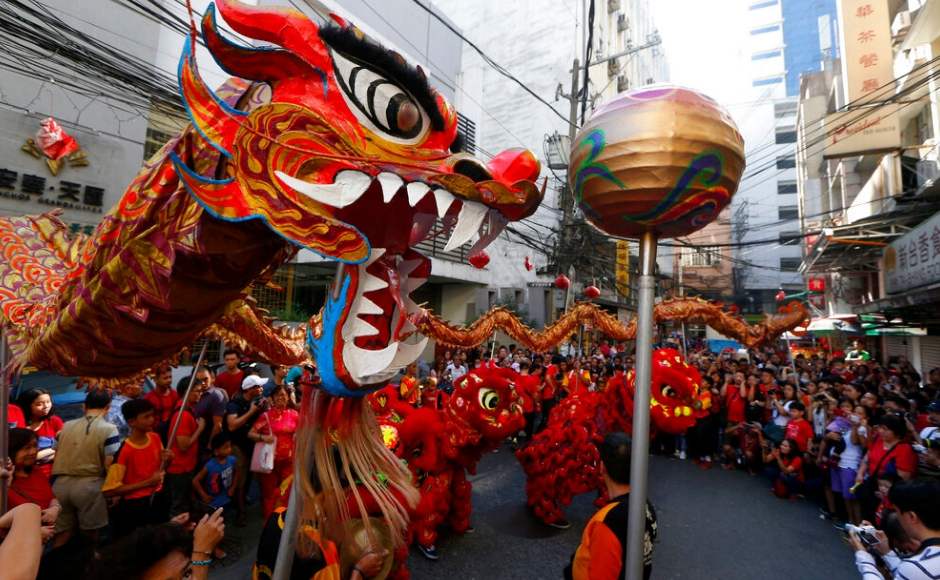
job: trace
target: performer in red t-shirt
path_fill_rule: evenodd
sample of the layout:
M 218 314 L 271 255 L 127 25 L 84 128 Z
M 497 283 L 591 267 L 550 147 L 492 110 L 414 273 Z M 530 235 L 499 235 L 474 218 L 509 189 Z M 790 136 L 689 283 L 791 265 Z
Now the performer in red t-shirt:
M 228 395 L 230 400 L 241 391 L 242 382 L 244 378 L 244 371 L 238 368 L 240 357 L 237 351 L 233 350 L 226 350 L 223 355 L 224 359 L 225 368 L 216 375 L 214 383 L 216 387 L 223 389 Z

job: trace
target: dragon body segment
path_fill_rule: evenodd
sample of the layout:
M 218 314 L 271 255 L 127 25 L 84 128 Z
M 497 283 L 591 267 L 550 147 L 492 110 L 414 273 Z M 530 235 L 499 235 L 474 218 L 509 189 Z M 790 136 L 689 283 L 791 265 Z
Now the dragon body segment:
M 598 506 L 607 502 L 597 446 L 608 433 L 618 431 L 632 433 L 635 377 L 633 370 L 613 376 L 602 391 L 577 393 L 567 397 L 552 409 L 547 426 L 516 454 L 526 474 L 527 503 L 536 517 L 548 524 L 563 520 L 563 510 L 576 495 L 594 490 L 598 492 Z M 653 354 L 650 416 L 652 429 L 675 434 L 683 433 L 708 411 L 711 405 L 710 391 L 701 389 L 701 378 L 697 370 L 686 363 L 678 351 L 671 349 L 656 349 Z
M 446 523 L 455 532 L 464 533 L 470 526 L 472 488 L 466 474 L 476 474 L 476 468 L 483 454 L 496 448 L 508 437 L 524 427 L 525 421 L 516 385 L 519 375 L 514 370 L 484 366 L 471 371 L 454 381 L 454 390 L 439 409 L 424 407 L 416 409 L 399 400 L 394 386 L 390 386 L 370 396 L 386 445 L 398 456 L 407 461 L 421 495 L 410 524 L 410 538 L 425 548 L 435 545 L 439 528 Z
M 297 480 L 310 524 L 341 540 L 349 513 L 342 481 L 360 480 L 363 494 L 375 500 L 398 543 L 405 535 L 408 505 L 418 499 L 409 474 L 381 444 L 369 406 L 362 399 L 419 356 L 426 344 L 408 318 L 419 310 L 409 295 L 430 276 L 430 261 L 411 248 L 437 231 L 448 235 L 448 249 L 470 242 L 479 250 L 494 240 L 506 223 L 532 214 L 543 196 L 534 182 L 540 171 L 537 159 L 526 150 L 505 150 L 485 164 L 465 153 L 451 152 L 458 124 L 455 111 L 429 84 L 422 70 L 378 44 L 340 17 L 321 28 L 296 9 L 253 6 L 230 0 L 215 3 L 226 22 L 239 34 L 270 46 L 237 45 L 220 34 L 213 5 L 202 20 L 202 40 L 220 66 L 235 78 L 215 92 L 200 79 L 191 40 L 183 47 L 178 73 L 181 99 L 192 124 L 148 161 L 90 238 L 69 241 L 56 215 L 0 220 L 4 259 L 0 265 L 0 311 L 18 366 L 32 365 L 65 374 L 116 379 L 134 375 L 178 353 L 203 334 L 229 338 L 270 363 L 296 364 L 311 356 L 318 362 L 323 386 L 307 399 L 298 440 Z M 339 263 L 338 277 L 324 309 L 300 332 L 275 329 L 249 299 L 251 285 L 263 283 L 301 248 Z

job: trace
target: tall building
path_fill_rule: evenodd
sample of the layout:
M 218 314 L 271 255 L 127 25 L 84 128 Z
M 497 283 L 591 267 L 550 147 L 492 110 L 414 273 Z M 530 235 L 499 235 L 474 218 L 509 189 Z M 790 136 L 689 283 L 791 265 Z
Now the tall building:
M 747 168 L 739 190 L 732 203 L 732 236 L 740 245 L 734 254 L 734 283 L 739 305 L 747 312 L 772 311 L 775 307 L 775 296 L 780 289 L 787 291 L 802 290 L 803 282 L 799 270 L 801 260 L 795 153 L 797 138 L 796 123 L 800 76 L 821 69 L 822 63 L 838 53 L 835 0 L 745 0 L 750 41 L 751 112 L 740 126 L 746 145 Z
M 821 313 L 852 321 L 865 332 L 866 347 L 885 363 L 904 355 L 925 378 L 930 369 L 940 367 L 940 156 L 937 139 L 940 134 L 940 64 L 940 3 L 934 0 L 840 0 L 841 59 L 828 62 L 823 70 L 801 78 L 798 124 L 799 148 L 797 163 L 801 218 L 804 234 L 802 272 L 825 293 L 816 296 Z
M 511 234 L 499 239 L 489 250 L 492 259 L 489 300 L 527 307 L 527 316 L 536 323 L 548 320 L 562 303 L 562 293 L 552 290 L 551 282 L 558 273 L 558 257 L 550 254 L 557 246 L 561 224 L 564 169 L 549 169 L 548 138 L 556 133 L 566 138 L 573 60 L 584 61 L 585 27 L 584 3 L 565 0 L 527 2 L 436 0 L 434 4 L 463 29 L 467 37 L 530 89 L 553 105 L 554 111 L 526 92 L 519 84 L 501 74 L 469 45 L 464 45 L 463 64 L 456 105 L 475 125 L 478 151 L 483 157 L 509 147 L 526 147 L 539 155 L 549 186 L 543 205 L 534 216 L 516 228 L 529 238 L 529 245 L 509 242 L 519 240 Z M 658 41 L 649 0 L 612 0 L 595 2 L 592 42 L 594 65 L 590 67 L 587 113 L 619 92 L 668 80 L 667 60 Z M 615 294 L 613 255 L 593 272 L 604 295 L 598 302 L 617 310 L 624 305 Z M 588 248 L 579 258 L 582 274 L 587 271 L 587 284 L 595 280 L 588 267 L 603 262 Z M 536 265 L 531 272 L 525 268 L 526 256 Z

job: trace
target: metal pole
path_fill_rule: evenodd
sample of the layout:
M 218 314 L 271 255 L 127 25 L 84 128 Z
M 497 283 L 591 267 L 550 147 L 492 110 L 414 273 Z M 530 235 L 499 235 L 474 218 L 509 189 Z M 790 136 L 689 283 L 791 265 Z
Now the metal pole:
M 189 380 L 185 394 L 182 400 L 182 404 L 179 412 L 169 434 L 167 441 L 167 446 L 171 447 L 175 439 L 182 417 L 182 412 L 185 408 L 195 381 L 195 377 L 199 369 L 203 364 L 209 341 L 208 339 L 205 339 L 203 344 L 195 366 Z M 164 468 L 170 462 L 164 461 Z
M 8 421 L 9 387 L 7 383 L 7 345 L 5 329 L 0 325 L 0 460 L 5 464 L 8 454 L 9 425 Z M 4 477 L 0 482 L 0 514 L 6 513 L 8 501 L 8 485 L 10 481 Z M 0 469 L 5 469 L 6 465 L 1 465 Z
M 653 328 L 653 305 L 655 290 L 656 236 L 648 231 L 640 239 L 639 255 L 640 267 L 636 339 L 636 376 L 634 398 L 630 491 L 625 570 L 627 580 L 641 580 L 643 576 L 644 540 L 646 516 L 650 420 L 650 393 Z
M 299 485 L 295 480 L 291 486 L 287 509 L 284 515 L 284 525 L 280 540 L 274 569 L 272 573 L 272 580 L 290 580 L 297 539 L 297 533 L 300 521 L 300 510 Z M 343 281 L 345 264 L 338 261 L 335 278 L 331 293 L 333 300 L 338 299 Z M 307 396 L 315 396 L 311 391 Z M 298 471 L 294 469 L 295 479 Z M 304 405 L 304 409 L 308 409 L 309 405 Z M 308 472 L 304 477 L 311 477 Z

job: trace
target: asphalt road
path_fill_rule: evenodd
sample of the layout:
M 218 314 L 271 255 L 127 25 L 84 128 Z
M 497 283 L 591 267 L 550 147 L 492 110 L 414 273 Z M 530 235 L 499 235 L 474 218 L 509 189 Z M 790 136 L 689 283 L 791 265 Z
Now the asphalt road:
M 809 502 L 780 500 L 770 493 L 768 483 L 740 472 L 702 471 L 690 462 L 653 456 L 651 460 L 650 495 L 659 517 L 659 541 L 654 552 L 653 579 L 788 580 L 854 580 L 859 577 L 853 565 L 851 552 L 828 522 L 818 519 L 815 506 Z M 486 455 L 472 480 L 474 495 L 473 523 L 476 532 L 459 537 L 445 535 L 439 545 L 441 560 L 431 563 L 413 549 L 409 562 L 414 579 L 493 580 L 558 578 L 578 543 L 583 525 L 594 511 L 593 496 L 579 496 L 566 512 L 573 526 L 564 532 L 543 526 L 526 514 L 523 473 L 508 447 L 498 453 Z M 212 579 L 242 579 L 250 577 L 252 538 L 260 526 L 256 519 L 248 528 L 231 529 L 241 547 L 231 551 L 225 567 L 212 570 Z

